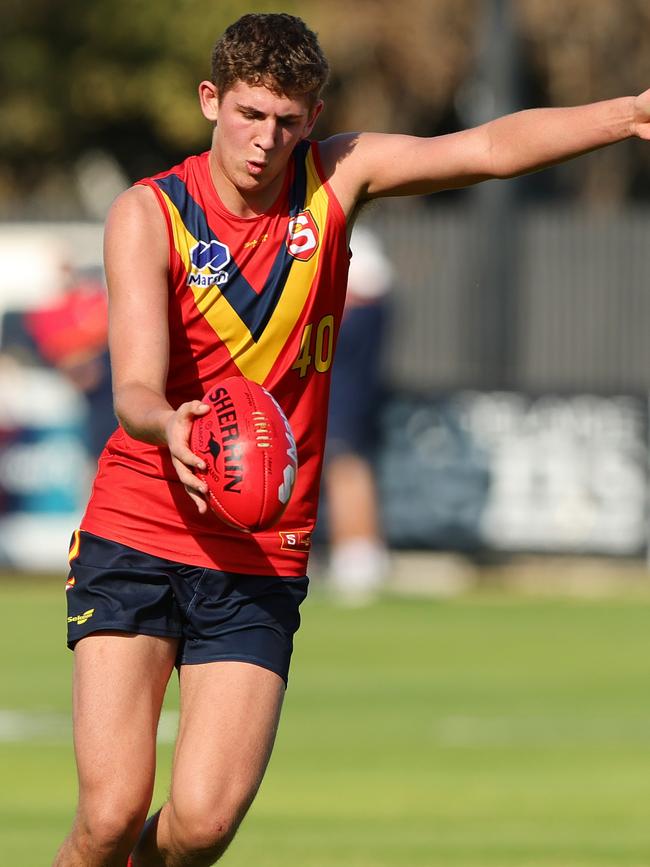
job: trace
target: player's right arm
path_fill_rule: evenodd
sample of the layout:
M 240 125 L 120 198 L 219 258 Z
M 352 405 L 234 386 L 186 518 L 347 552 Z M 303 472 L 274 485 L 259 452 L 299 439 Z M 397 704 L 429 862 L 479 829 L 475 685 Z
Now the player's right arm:
M 634 97 L 622 97 L 579 106 L 529 109 L 500 117 L 473 128 L 431 138 L 373 133 L 359 133 L 334 136 L 320 144 L 321 157 L 328 180 L 347 214 L 353 214 L 358 204 L 378 197 L 429 194 L 445 189 L 464 187 L 489 179 L 508 178 L 545 168 L 633 136 L 646 140 L 650 139 L 650 89 Z
M 175 409 L 168 402 L 165 395 L 169 356 L 168 296 L 168 237 L 165 222 L 152 190 L 144 186 L 135 186 L 119 196 L 111 207 L 107 220 L 104 241 L 104 258 L 109 298 L 109 337 L 115 413 L 123 428 L 135 439 L 168 447 L 178 476 L 201 513 L 208 509 L 203 496 L 207 487 L 193 472 L 193 468 L 204 468 L 204 463 L 189 450 L 189 435 L 193 418 L 209 410 L 198 399 L 188 402 Z

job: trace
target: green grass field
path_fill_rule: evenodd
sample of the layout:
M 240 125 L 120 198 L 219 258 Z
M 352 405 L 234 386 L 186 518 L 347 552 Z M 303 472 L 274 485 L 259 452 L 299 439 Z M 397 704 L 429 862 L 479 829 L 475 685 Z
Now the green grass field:
M 650 864 L 650 600 L 621 598 L 607 601 L 534 600 L 503 594 L 480 594 L 444 601 L 389 598 L 361 611 L 338 608 L 317 591 L 305 605 L 284 717 L 274 757 L 257 801 L 223 863 L 232 867 L 451 867 L 575 867 L 585 865 L 636 867 Z M 13 577 L 0 580 L 2 671 L 0 694 L 0 864 L 27 867 L 47 865 L 70 820 L 76 798 L 68 722 L 71 654 L 63 648 L 63 592 L 59 583 Z M 160 750 L 158 799 L 167 787 L 175 695 L 170 695 Z

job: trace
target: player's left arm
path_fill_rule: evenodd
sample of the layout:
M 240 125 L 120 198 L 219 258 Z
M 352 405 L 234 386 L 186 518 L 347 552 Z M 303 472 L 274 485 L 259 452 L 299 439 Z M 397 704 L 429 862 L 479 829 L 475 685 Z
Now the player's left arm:
M 334 189 L 350 211 L 353 203 L 384 196 L 429 194 L 444 189 L 463 187 L 488 179 L 513 177 L 544 168 L 630 137 L 650 139 L 650 89 L 636 97 L 623 97 L 575 107 L 530 109 L 503 116 L 474 128 L 432 138 L 365 133 L 336 136 L 321 144 L 321 152 Z

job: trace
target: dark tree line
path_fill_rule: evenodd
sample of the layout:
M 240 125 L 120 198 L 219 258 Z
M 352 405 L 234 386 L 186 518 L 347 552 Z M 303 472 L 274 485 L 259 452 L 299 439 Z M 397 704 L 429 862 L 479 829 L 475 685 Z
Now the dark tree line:
M 208 75 L 211 44 L 228 23 L 244 12 L 278 9 L 274 2 L 252 4 L 227 0 L 4 0 L 0 48 L 0 214 L 55 215 L 57 208 L 67 215 L 83 209 L 76 187 L 79 165 L 90 152 L 113 157 L 127 181 L 163 168 L 184 155 L 207 147 L 210 131 L 196 104 L 196 84 Z M 393 130 L 426 135 L 453 129 L 461 123 L 457 109 L 459 90 L 473 73 L 478 33 L 486 0 L 371 0 L 285 1 L 281 8 L 301 15 L 318 32 L 334 69 L 318 131 L 321 136 L 343 129 Z M 509 0 L 521 43 L 530 100 L 562 105 L 637 91 L 650 81 L 650 1 L 626 0 L 624 15 L 619 0 Z M 563 191 L 608 202 L 632 195 L 648 195 L 650 171 L 647 150 L 632 144 L 607 151 L 564 174 Z

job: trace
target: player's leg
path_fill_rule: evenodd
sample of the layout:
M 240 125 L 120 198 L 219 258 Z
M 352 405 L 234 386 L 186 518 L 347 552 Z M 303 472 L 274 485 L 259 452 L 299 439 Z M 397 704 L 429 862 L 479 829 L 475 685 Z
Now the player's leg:
M 99 632 L 78 640 L 75 649 L 73 699 L 74 741 L 79 781 L 79 803 L 72 830 L 59 851 L 54 863 L 56 867 L 123 867 L 144 823 L 152 795 L 155 765 L 155 747 L 156 733 L 164 692 L 174 665 L 178 639 Z
M 214 863 L 225 850 L 254 797 L 264 773 L 272 748 L 289 670 L 294 635 L 300 624 L 299 608 L 307 593 L 308 578 L 283 579 L 275 576 L 259 576 L 204 570 L 198 582 L 184 573 L 174 584 L 174 594 L 186 621 L 181 661 L 181 718 L 169 801 L 149 823 L 134 853 L 135 867 L 189 867 Z
M 277 728 L 285 687 L 284 681 L 277 674 L 257 665 L 234 661 L 182 666 L 181 672 L 181 712 L 170 799 L 149 823 L 134 853 L 133 864 L 138 867 L 200 867 L 213 864 L 225 851 L 254 798 L 260 784 L 270 756 Z
M 176 657 L 181 633 L 178 612 L 168 577 L 172 563 L 84 531 L 74 532 L 70 552 L 70 574 L 66 585 L 68 646 L 74 649 L 74 732 L 79 781 L 79 804 L 72 831 L 62 847 L 55 863 L 59 867 L 123 865 L 143 825 L 150 802 L 154 776 L 155 735 L 163 697 Z

